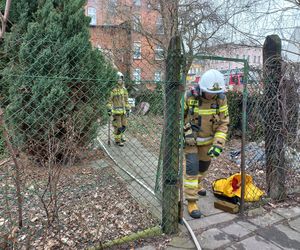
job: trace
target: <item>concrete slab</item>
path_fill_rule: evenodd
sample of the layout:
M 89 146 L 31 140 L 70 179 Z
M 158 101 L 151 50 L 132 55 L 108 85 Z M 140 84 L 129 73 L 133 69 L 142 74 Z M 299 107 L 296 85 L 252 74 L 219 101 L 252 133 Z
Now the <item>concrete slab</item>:
M 134 248 L 137 250 L 156 250 L 156 248 L 152 246 L 146 246 L 139 248 Z
M 224 211 L 215 208 L 214 206 L 214 202 L 218 200 L 213 194 L 213 193 L 207 191 L 207 196 L 201 197 L 200 195 L 199 198 L 199 202 L 198 202 L 200 209 L 204 216 L 208 216 L 221 213 Z
M 230 243 L 231 241 L 230 237 L 225 233 L 216 228 L 212 228 L 202 233 L 201 235 L 197 236 L 197 238 L 199 241 L 201 248 L 206 249 L 214 249 L 223 247 L 225 245 Z
M 251 222 L 256 225 L 260 227 L 265 227 L 271 225 L 284 219 L 284 218 L 277 214 L 272 212 L 261 216 L 256 216 L 258 217 L 247 219 Z
M 173 238 L 169 244 L 168 243 L 168 247 L 173 247 L 181 249 L 195 249 L 195 246 L 192 240 L 187 236 L 188 237 L 177 237 Z
M 217 214 L 202 218 L 198 219 L 194 219 L 189 221 L 189 224 L 193 230 L 201 229 L 205 229 L 211 226 L 225 222 L 230 221 L 236 218 L 237 218 L 237 216 L 232 214 L 226 213 L 219 213 L 221 214 Z
M 212 194 L 208 194 L 207 196 L 203 197 L 199 197 L 198 205 L 201 211 L 204 216 L 205 217 L 216 214 L 223 213 L 223 211 L 218 209 L 214 208 L 214 201 L 217 200 Z M 187 203 L 185 200 L 184 205 L 184 218 L 188 221 L 193 220 L 193 218 L 188 214 L 187 207 Z
M 296 219 L 288 222 L 290 227 L 295 230 L 299 232 L 300 232 L 300 217 Z
M 290 219 L 295 217 L 300 216 L 300 207 L 291 207 L 289 208 L 279 208 L 274 210 L 274 212 L 278 213 L 280 215 L 285 218 Z
M 254 216 L 259 216 L 265 213 L 266 210 L 262 207 L 260 207 L 252 209 L 247 212 L 247 215 L 251 217 Z
M 280 224 L 279 225 L 268 227 L 270 228 L 265 228 L 257 230 L 257 233 L 264 238 L 276 245 L 284 249 L 296 249 L 294 250 L 300 249 L 300 233 L 284 225 Z
M 256 230 L 258 227 L 246 221 L 237 221 L 237 224 L 241 225 L 243 227 L 252 232 Z
M 167 250 L 181 250 L 182 248 L 175 247 L 171 246 L 168 246 L 164 249 Z M 196 247 L 192 250 L 197 250 Z
M 280 248 L 273 244 L 267 241 L 261 237 L 259 236 L 252 236 L 238 243 L 231 246 L 229 246 L 233 249 L 238 250 L 280 250 Z
M 222 231 L 235 238 L 241 238 L 251 233 L 251 231 L 240 225 L 236 223 L 233 223 L 223 228 L 221 228 L 221 232 Z
M 125 147 L 120 147 L 112 143 L 108 147 L 107 140 L 107 126 L 103 126 L 102 130 L 97 139 L 97 145 L 105 149 L 110 156 L 114 159 L 118 166 L 115 166 L 115 169 L 120 176 L 129 184 L 128 189 L 131 193 L 133 197 L 137 199 L 142 204 L 149 208 L 159 219 L 161 215 L 161 205 L 153 193 L 155 188 L 157 168 L 158 166 L 158 154 L 156 155 L 148 150 L 135 138 L 127 132 L 127 141 Z M 99 164 L 97 165 L 103 165 L 103 163 Z

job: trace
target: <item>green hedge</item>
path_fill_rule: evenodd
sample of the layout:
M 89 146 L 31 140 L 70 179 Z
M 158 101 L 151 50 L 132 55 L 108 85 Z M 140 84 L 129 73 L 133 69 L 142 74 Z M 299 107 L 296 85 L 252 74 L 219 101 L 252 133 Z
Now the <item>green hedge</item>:
M 228 93 L 227 91 L 227 96 L 229 111 L 230 121 L 229 132 L 230 136 L 232 136 L 238 133 L 240 134 L 242 129 L 242 104 L 243 96 L 241 92 L 233 91 L 229 91 Z
M 161 115 L 163 114 L 164 102 L 164 92 L 163 88 L 161 84 L 158 84 L 156 89 L 153 91 L 147 89 L 142 91 L 136 98 L 136 105 L 138 106 L 140 103 L 145 102 L 149 103 L 150 107 L 149 112 L 150 113 L 157 115 Z
M 247 138 L 252 141 L 258 140 L 262 138 L 264 134 L 264 126 L 263 122 L 264 116 L 263 118 L 264 108 L 263 95 L 258 93 L 248 95 L 247 104 Z M 228 104 L 229 108 L 230 122 L 229 131 L 230 137 L 237 135 L 241 135 L 242 127 L 242 107 L 243 95 L 241 92 L 233 91 L 228 91 L 227 94 Z

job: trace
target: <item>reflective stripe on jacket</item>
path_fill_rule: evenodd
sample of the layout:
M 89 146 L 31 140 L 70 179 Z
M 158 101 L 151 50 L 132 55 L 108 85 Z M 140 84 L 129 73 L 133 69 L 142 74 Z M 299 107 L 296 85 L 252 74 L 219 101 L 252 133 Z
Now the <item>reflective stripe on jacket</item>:
M 185 124 L 190 123 L 198 126 L 199 130 L 196 141 L 198 146 L 212 144 L 224 147 L 227 137 L 229 121 L 229 115 L 226 96 L 223 94 L 216 95 L 214 99 L 208 100 L 202 97 L 195 98 L 191 93 L 188 93 L 185 99 L 184 110 Z
M 110 97 L 107 103 L 107 108 L 111 110 L 112 110 L 112 114 L 121 115 L 126 114 L 130 109 L 131 108 L 128 102 L 128 92 L 126 88 L 124 87 L 117 87 L 113 89 L 110 94 Z

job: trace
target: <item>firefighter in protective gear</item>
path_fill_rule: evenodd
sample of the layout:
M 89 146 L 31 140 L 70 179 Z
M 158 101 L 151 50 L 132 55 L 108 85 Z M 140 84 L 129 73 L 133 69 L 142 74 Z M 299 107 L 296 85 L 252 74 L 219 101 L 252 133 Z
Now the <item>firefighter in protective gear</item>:
M 127 117 L 129 116 L 130 112 L 130 108 L 131 108 L 128 101 L 128 92 L 124 84 L 124 77 L 122 73 L 118 72 L 117 74 L 118 78 L 117 82 L 117 86 L 111 91 L 109 101 L 108 99 L 107 107 L 109 116 L 113 115 L 113 119 L 114 135 L 115 143 L 120 146 L 124 146 L 124 142 L 126 141 L 124 137 L 124 132 L 126 131 L 127 125 Z
M 185 196 L 188 202 L 188 211 L 191 217 L 196 218 L 201 218 L 201 213 L 197 205 L 198 195 L 206 195 L 205 189 L 201 186 L 201 182 L 205 175 L 211 163 L 211 159 L 220 155 L 224 147 L 227 136 L 229 121 L 228 107 L 226 97 L 224 93 L 225 89 L 225 83 L 223 74 L 216 70 L 211 69 L 204 73 L 196 89 L 189 90 L 185 95 L 184 113 L 185 122 L 184 131 L 186 166 L 184 176 L 184 184 Z

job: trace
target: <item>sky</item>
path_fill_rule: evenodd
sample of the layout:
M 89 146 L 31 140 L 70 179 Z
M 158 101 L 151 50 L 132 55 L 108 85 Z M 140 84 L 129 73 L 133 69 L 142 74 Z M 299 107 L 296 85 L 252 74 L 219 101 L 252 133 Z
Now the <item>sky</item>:
M 228 0 L 227 6 L 235 5 L 226 12 L 228 13 L 235 13 L 248 4 L 249 8 L 245 8 L 243 12 L 235 15 L 230 20 L 231 26 L 225 26 L 223 32 L 228 35 L 229 42 L 240 43 L 242 42 L 259 45 L 263 45 L 266 35 L 277 34 L 282 40 L 282 42 L 284 53 L 291 57 L 300 59 L 300 56 L 294 54 L 300 54 L 300 6 L 295 7 L 295 5 L 286 0 L 271 0 L 267 1 L 259 0 L 240 0 L 231 3 L 231 0 Z M 287 50 L 293 52 L 287 54 Z

